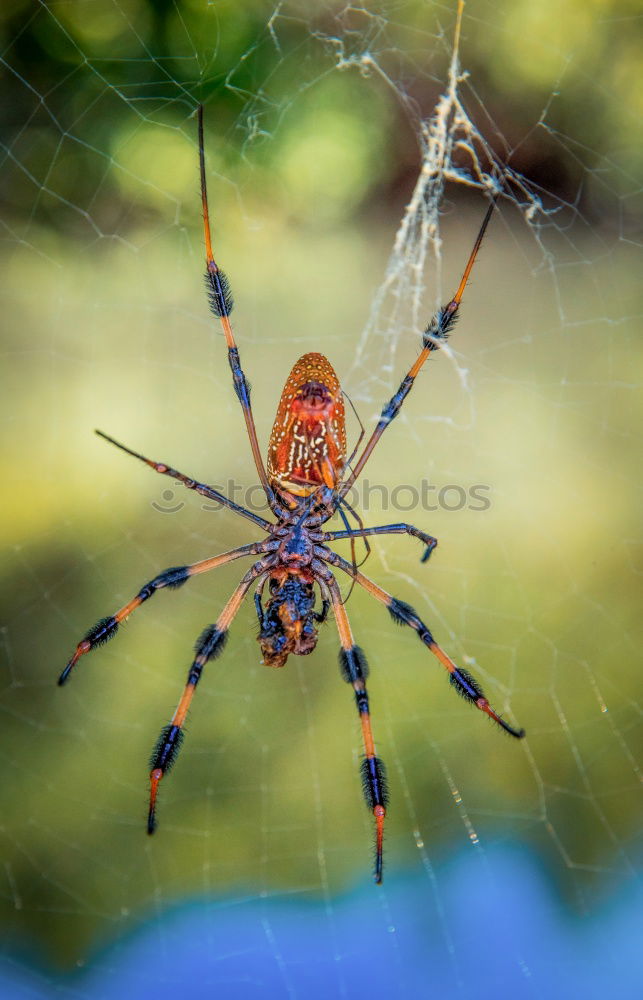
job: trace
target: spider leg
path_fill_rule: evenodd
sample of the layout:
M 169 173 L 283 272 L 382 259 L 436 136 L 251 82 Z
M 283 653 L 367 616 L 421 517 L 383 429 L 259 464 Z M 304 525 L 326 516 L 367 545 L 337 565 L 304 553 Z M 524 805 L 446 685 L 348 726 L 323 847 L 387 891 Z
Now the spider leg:
M 492 199 L 483 221 L 457 290 L 450 302 L 439 310 L 429 323 L 423 335 L 423 347 L 418 357 L 403 379 L 398 389 L 382 410 L 379 421 L 364 448 L 351 473 L 338 492 L 341 498 L 345 495 L 358 477 L 376 445 L 386 428 L 397 415 L 416 378 L 430 354 L 444 343 L 455 321 L 461 300 L 482 241 L 499 195 L 495 194 Z
M 350 576 L 376 599 L 385 605 L 396 623 L 408 625 L 415 630 L 419 638 L 430 650 L 449 673 L 451 683 L 458 693 L 485 713 L 505 731 L 516 738 L 523 738 L 526 730 L 514 728 L 493 709 L 486 698 L 478 681 L 466 670 L 457 666 L 435 640 L 430 630 L 410 605 L 392 596 L 359 571 L 354 571 L 351 565 L 341 557 L 327 549 L 323 551 L 315 548 L 319 557 L 340 568 Z
M 313 614 L 315 620 L 318 624 L 322 624 L 326 621 L 330 607 L 330 603 L 331 603 L 328 599 L 324 598 L 322 602 L 322 606 L 321 611 L 317 612 L 316 610 Z
M 163 463 L 154 461 L 131 449 L 100 430 L 95 430 L 96 434 L 126 453 L 140 460 L 159 473 L 175 478 L 188 488 L 207 498 L 218 502 L 239 514 L 251 520 L 266 531 L 271 531 L 273 525 L 250 510 L 234 502 L 211 486 L 201 483 Z
M 341 644 L 339 659 L 341 673 L 346 682 L 352 685 L 361 724 L 365 755 L 361 767 L 361 774 L 364 794 L 367 805 L 374 815 L 376 825 L 375 838 L 375 860 L 374 879 L 377 884 L 382 883 L 383 863 L 383 845 L 384 823 L 388 798 L 385 767 L 383 761 L 377 756 L 372 732 L 366 680 L 368 673 L 368 665 L 363 650 L 354 644 L 352 632 L 339 587 L 332 573 L 318 560 L 314 560 L 313 568 L 322 578 L 328 588 Z
M 359 424 L 360 428 L 360 432 L 356 443 L 346 463 L 347 467 L 350 467 L 354 457 L 358 450 L 365 435 L 365 429 L 357 411 L 351 399 L 344 389 L 342 393 L 348 401 Z
M 338 509 L 340 510 L 343 505 L 353 517 L 362 531 L 365 528 L 361 517 L 353 507 L 343 498 L 341 501 Z M 365 555 L 359 565 L 363 565 L 371 554 L 371 547 L 365 536 L 363 535 L 355 535 L 352 537 L 362 537 L 364 543 Z M 348 530 L 351 531 L 346 519 L 342 517 L 343 522 Z
M 405 523 L 397 523 L 366 528 L 352 529 L 345 531 L 339 531 L 327 532 L 323 534 L 324 541 L 333 541 L 350 537 L 364 537 L 368 535 L 391 534 L 408 534 L 421 540 L 427 548 L 421 558 L 421 562 L 426 562 L 437 545 L 438 540 L 412 525 Z
M 228 359 L 232 374 L 234 389 L 242 408 L 249 440 L 255 464 L 260 480 L 271 506 L 274 502 L 274 494 L 268 480 L 259 445 L 250 400 L 250 387 L 240 363 L 240 356 L 235 341 L 229 316 L 233 307 L 233 299 L 227 278 L 214 261 L 208 206 L 204 146 L 203 123 L 203 105 L 198 106 L 198 130 L 200 173 L 204 235 L 206 254 L 206 283 L 211 309 L 220 320 L 228 350 Z
M 267 546 L 275 547 L 279 543 L 255 542 L 190 565 L 169 568 L 145 584 L 135 597 L 113 615 L 99 620 L 86 634 L 78 644 L 74 653 L 59 677 L 58 684 L 63 685 L 67 680 L 73 668 L 79 659 L 97 646 L 105 643 L 115 635 L 121 622 L 127 619 L 132 612 L 159 590 L 164 588 L 177 589 L 193 576 L 204 573 L 242 557 L 267 552 Z
M 202 632 L 195 645 L 195 657 L 189 670 L 186 685 L 170 723 L 163 728 L 150 759 L 150 793 L 147 832 L 152 835 L 156 827 L 156 802 L 159 783 L 175 762 L 184 735 L 183 728 L 190 705 L 205 664 L 222 653 L 226 642 L 230 625 L 253 582 L 265 572 L 271 557 L 266 555 L 262 560 L 254 564 L 244 576 L 228 601 L 214 624 L 208 625 Z
M 346 515 L 343 511 L 343 503 L 338 506 L 337 511 L 346 529 L 345 535 L 350 538 L 351 559 L 351 563 L 354 569 L 356 570 L 358 566 L 356 559 L 356 552 L 355 539 L 351 532 L 350 526 Z M 351 595 L 355 584 L 355 580 L 351 580 L 351 582 L 348 593 L 344 600 L 346 604 Z M 364 542 L 367 547 L 369 542 Z
M 261 600 L 261 595 L 258 588 L 254 595 L 254 599 L 255 609 L 257 617 L 260 631 L 264 627 L 265 615 Z
M 337 511 L 347 531 L 341 533 L 343 537 L 350 538 L 351 556 L 351 562 L 354 570 L 365 563 L 371 553 L 371 546 L 364 536 L 363 532 L 364 526 L 360 516 L 345 499 L 342 499 L 337 507 Z M 362 537 L 365 550 L 365 554 L 359 564 L 356 561 L 355 537 Z M 362 531 L 362 533 L 355 532 L 351 529 L 347 518 L 342 508 L 345 507 L 354 518 Z M 343 602 L 347 603 L 352 593 L 355 581 L 352 580 L 348 593 Z
M 254 596 L 254 603 L 260 632 L 265 627 L 266 621 L 266 613 L 264 609 L 262 601 L 263 593 L 267 579 L 269 578 L 265 575 L 258 580 L 258 581 Z

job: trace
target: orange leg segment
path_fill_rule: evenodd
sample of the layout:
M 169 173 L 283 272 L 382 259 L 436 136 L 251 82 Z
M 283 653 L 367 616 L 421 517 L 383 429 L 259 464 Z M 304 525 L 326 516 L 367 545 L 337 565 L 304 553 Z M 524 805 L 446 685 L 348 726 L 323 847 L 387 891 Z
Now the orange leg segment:
M 62 685 L 66 682 L 73 668 L 80 658 L 94 648 L 105 643 L 115 635 L 121 622 L 127 619 L 132 612 L 159 590 L 164 588 L 177 589 L 193 576 L 204 573 L 242 557 L 266 552 L 266 542 L 255 542 L 190 565 L 169 568 L 144 585 L 136 596 L 113 615 L 99 620 L 78 644 L 73 655 L 60 675 L 58 683 Z
M 397 415 L 417 376 L 432 352 L 438 348 L 447 338 L 454 323 L 459 306 L 498 197 L 497 193 L 492 199 L 483 221 L 456 292 L 450 302 L 438 311 L 426 328 L 423 338 L 423 347 L 418 357 L 405 376 L 396 392 L 384 407 L 377 425 L 348 477 L 340 489 L 340 496 L 345 495 L 362 472 L 363 468 L 386 428 Z
M 385 767 L 382 760 L 377 756 L 372 731 L 366 681 L 368 674 L 368 665 L 364 653 L 354 642 L 350 625 L 338 586 L 333 576 L 329 574 L 327 581 L 341 643 L 340 658 L 340 667 L 344 678 L 354 688 L 356 705 L 359 713 L 365 754 L 361 768 L 363 789 L 366 801 L 374 816 L 376 825 L 375 836 L 375 860 L 374 879 L 377 884 L 382 883 L 383 867 L 383 847 L 384 825 L 388 796 Z
M 458 693 L 486 714 L 506 732 L 518 739 L 525 737 L 525 729 L 513 727 L 492 708 L 484 694 L 478 681 L 467 671 L 457 666 L 454 662 L 435 640 L 429 628 L 419 617 L 411 606 L 395 598 L 363 574 L 352 567 L 350 563 L 328 549 L 324 549 L 322 557 L 345 572 L 377 600 L 385 605 L 396 623 L 408 625 L 415 630 L 421 640 L 449 673 L 451 682 Z
M 252 511 L 234 502 L 210 485 L 198 481 L 184 474 L 165 463 L 153 460 L 124 445 L 104 432 L 96 429 L 96 434 L 127 454 L 138 459 L 157 472 L 175 479 L 182 483 L 185 487 L 219 504 L 228 508 L 252 521 L 266 531 L 271 531 L 272 524 Z
M 235 391 L 241 404 L 249 440 L 256 468 L 262 485 L 269 500 L 273 500 L 273 492 L 268 480 L 260 449 L 250 402 L 250 389 L 240 363 L 239 353 L 234 337 L 230 320 L 230 316 L 233 306 L 233 299 L 227 278 L 219 268 L 214 259 L 208 205 L 205 165 L 203 122 L 203 107 L 199 104 L 198 113 L 198 126 L 200 173 L 205 248 L 206 252 L 206 280 L 211 308 L 220 321 L 228 349 L 228 358 L 232 374 Z
M 197 641 L 195 649 L 196 654 L 189 670 L 186 684 L 171 721 L 162 731 L 150 760 L 150 793 L 147 832 L 152 835 L 156 827 L 156 802 L 160 780 L 167 774 L 174 763 L 182 742 L 184 733 L 183 728 L 189 708 L 204 667 L 208 661 L 216 658 L 222 653 L 227 640 L 229 627 L 253 582 L 264 574 L 270 557 L 266 557 L 251 568 L 242 579 L 223 609 L 216 622 L 206 627 Z

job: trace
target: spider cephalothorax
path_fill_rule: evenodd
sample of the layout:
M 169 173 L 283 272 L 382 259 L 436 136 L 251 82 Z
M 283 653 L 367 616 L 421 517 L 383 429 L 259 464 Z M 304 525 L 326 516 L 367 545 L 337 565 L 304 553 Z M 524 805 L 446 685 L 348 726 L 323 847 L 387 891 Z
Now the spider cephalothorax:
M 388 425 L 395 418 L 423 365 L 444 341 L 454 323 L 460 302 L 498 195 L 493 196 L 457 290 L 450 302 L 438 311 L 425 330 L 420 353 L 382 412 L 377 424 L 347 476 L 345 409 L 339 381 L 329 361 L 319 353 L 307 353 L 294 365 L 283 389 L 270 439 L 267 468 L 262 461 L 248 389 L 229 318 L 233 303 L 229 284 L 215 262 L 212 250 L 206 188 L 202 112 L 199 108 L 199 151 L 206 258 L 206 281 L 211 308 L 222 323 L 234 388 L 240 403 L 257 472 L 274 518 L 272 522 L 241 506 L 207 484 L 196 481 L 164 463 L 151 460 L 98 431 L 101 436 L 160 473 L 182 482 L 185 486 L 247 518 L 265 534 L 262 539 L 193 564 L 169 568 L 144 585 L 137 595 L 113 615 L 100 620 L 81 640 L 58 680 L 62 685 L 81 656 L 113 637 L 122 621 L 160 589 L 179 587 L 192 577 L 243 557 L 257 557 L 215 620 L 201 632 L 180 701 L 168 726 L 164 726 L 151 758 L 148 833 L 156 828 L 156 802 L 159 784 L 172 765 L 181 743 L 187 712 L 206 663 L 223 653 L 231 623 L 253 584 L 264 664 L 281 667 L 290 655 L 308 655 L 317 643 L 317 628 L 332 607 L 341 647 L 339 657 L 342 678 L 352 687 L 361 726 L 364 754 L 361 769 L 365 798 L 376 822 L 375 881 L 382 880 L 383 833 L 387 799 L 384 765 L 375 751 L 366 683 L 368 668 L 364 652 L 355 644 L 345 607 L 332 567 L 340 570 L 387 608 L 395 623 L 409 626 L 444 667 L 455 690 L 517 739 L 525 735 L 494 712 L 472 674 L 458 667 L 434 639 L 431 631 L 410 605 L 390 595 L 350 563 L 327 546 L 331 541 L 389 534 L 409 534 L 425 544 L 424 561 L 438 544 L 435 538 L 407 523 L 350 528 L 343 512 L 347 494 Z M 325 531 L 322 526 L 337 512 L 344 518 L 345 530 Z M 261 603 L 266 583 L 269 592 Z

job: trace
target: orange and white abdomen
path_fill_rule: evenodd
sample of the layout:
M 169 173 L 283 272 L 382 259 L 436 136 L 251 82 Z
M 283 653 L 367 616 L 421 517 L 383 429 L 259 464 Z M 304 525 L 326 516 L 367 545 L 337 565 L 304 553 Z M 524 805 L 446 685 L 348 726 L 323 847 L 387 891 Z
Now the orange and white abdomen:
M 321 486 L 333 488 L 340 482 L 346 463 L 346 439 L 344 403 L 339 381 L 333 367 L 323 354 L 309 353 L 302 356 L 293 367 L 283 389 L 272 430 L 268 450 L 268 476 L 272 485 L 297 496 L 307 496 Z

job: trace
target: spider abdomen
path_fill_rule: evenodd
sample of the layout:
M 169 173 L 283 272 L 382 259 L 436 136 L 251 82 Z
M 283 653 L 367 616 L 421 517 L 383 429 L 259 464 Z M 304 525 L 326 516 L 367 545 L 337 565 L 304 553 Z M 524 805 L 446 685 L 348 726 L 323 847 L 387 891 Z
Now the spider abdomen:
M 323 354 L 309 353 L 300 358 L 293 367 L 284 386 L 271 434 L 268 451 L 268 477 L 275 486 L 297 496 L 307 496 L 320 486 L 334 488 L 340 480 L 346 464 L 346 440 L 344 404 L 339 381 L 333 367 Z

